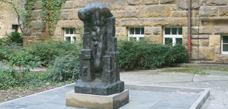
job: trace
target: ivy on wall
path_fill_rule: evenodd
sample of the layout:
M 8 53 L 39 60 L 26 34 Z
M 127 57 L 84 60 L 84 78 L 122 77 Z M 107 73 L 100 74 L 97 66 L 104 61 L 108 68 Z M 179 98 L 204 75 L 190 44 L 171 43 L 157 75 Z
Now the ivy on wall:
M 65 2 L 67 0 L 40 0 L 42 1 L 41 5 L 42 11 L 42 16 L 41 14 L 42 20 L 45 26 L 44 27 L 44 32 L 47 34 L 45 35 L 52 36 L 53 36 L 55 28 L 56 28 L 57 21 L 59 20 L 60 12 L 62 6 Z
M 18 6 L 21 4 L 18 4 L 19 2 L 12 0 L 0 0 L 0 3 L 5 3 L 9 4 L 12 8 L 14 12 L 16 12 L 18 19 L 18 23 L 23 34 L 30 34 L 28 33 L 32 31 L 28 30 L 30 29 L 32 25 L 31 25 L 33 14 L 35 7 L 34 7 L 38 1 L 41 2 L 41 10 L 42 8 L 41 17 L 43 19 L 41 19 L 44 25 L 43 29 L 46 36 L 53 36 L 55 28 L 56 28 L 57 21 L 59 20 L 60 12 L 61 9 L 63 4 L 67 1 L 65 0 L 24 0 L 24 3 L 23 10 L 21 6 Z
M 24 18 L 26 11 L 20 6 L 22 6 L 20 2 L 19 4 L 19 1 L 15 0 L 0 0 L 0 3 L 6 4 L 11 7 L 12 11 L 15 12 L 15 13 L 17 17 L 17 22 L 22 33 L 23 35 L 24 31 L 24 28 L 22 26 L 25 20 Z M 25 2 L 26 2 L 30 0 L 25 0 Z
M 24 11 L 22 16 L 23 20 L 22 18 L 22 22 L 24 26 L 25 28 L 26 26 L 26 30 L 27 29 L 31 28 L 32 15 L 36 0 L 26 0 L 24 6 Z M 28 34 L 28 31 L 25 32 Z

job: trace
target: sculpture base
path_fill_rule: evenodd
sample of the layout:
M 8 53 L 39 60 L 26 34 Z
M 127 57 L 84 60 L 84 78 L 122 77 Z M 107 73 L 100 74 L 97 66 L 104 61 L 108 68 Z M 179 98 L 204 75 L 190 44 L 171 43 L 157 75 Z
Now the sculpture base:
M 101 82 L 98 80 L 96 80 L 92 82 L 86 82 L 79 80 L 76 82 L 75 89 L 75 93 L 93 94 L 96 95 L 109 95 L 122 92 L 123 90 L 124 92 L 124 82 L 122 81 L 118 81 L 114 83 L 108 84 L 110 83 L 105 83 Z
M 129 92 L 128 90 L 124 90 L 123 92 L 106 96 L 104 95 L 97 95 L 87 94 L 75 93 L 72 91 L 67 93 L 66 96 L 66 106 L 77 107 L 82 108 L 99 109 L 117 109 L 122 106 L 128 103 L 129 101 Z

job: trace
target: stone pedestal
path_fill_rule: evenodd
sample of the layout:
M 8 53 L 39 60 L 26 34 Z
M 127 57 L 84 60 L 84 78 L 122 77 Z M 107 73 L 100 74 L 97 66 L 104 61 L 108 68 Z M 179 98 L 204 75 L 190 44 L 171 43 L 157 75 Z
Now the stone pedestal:
M 97 81 L 89 82 L 85 82 L 78 80 L 76 83 L 75 89 L 75 93 L 93 94 L 98 95 L 110 95 L 124 91 L 124 82 L 122 81 L 118 81 L 114 83 L 106 83 Z
M 76 107 L 86 108 L 95 109 L 117 109 L 122 106 L 128 103 L 129 101 L 129 92 L 128 90 L 124 90 L 123 92 L 115 94 L 109 95 L 98 95 L 88 94 L 76 93 L 73 91 L 67 93 L 66 96 L 66 104 L 67 106 Z

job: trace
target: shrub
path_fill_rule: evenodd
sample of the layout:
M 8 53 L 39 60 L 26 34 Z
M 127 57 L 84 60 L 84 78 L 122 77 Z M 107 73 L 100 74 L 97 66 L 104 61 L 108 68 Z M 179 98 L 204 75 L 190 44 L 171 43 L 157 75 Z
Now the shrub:
M 27 87 L 25 88 L 33 87 L 37 87 L 43 85 L 45 85 L 43 84 L 49 82 L 48 77 L 48 73 L 36 73 L 28 72 L 28 70 L 25 70 L 19 71 L 12 68 L 8 69 L 0 70 L 0 90 L 4 90 L 9 88 L 18 87 Z
M 176 64 L 188 62 L 188 55 L 187 51 L 184 47 L 180 45 L 175 45 L 177 46 L 170 47 L 166 54 L 166 58 L 165 63 L 166 61 L 165 65 L 168 66 L 172 66 Z
M 0 72 L 0 90 L 8 89 L 8 88 L 17 86 L 18 82 L 19 83 L 16 78 L 13 78 L 15 77 L 11 74 L 13 73 L 8 72 L 10 73 L 8 73 L 1 71 Z
M 13 53 L 14 54 L 10 54 L 8 58 L 9 58 L 9 62 L 12 66 L 25 67 L 36 67 L 40 65 L 39 58 L 28 53 L 26 50 L 22 49 L 18 51 Z
M 53 65 L 54 62 L 56 57 L 59 57 L 67 55 L 70 52 L 75 52 L 79 53 L 79 51 L 80 45 L 72 44 L 64 42 L 57 42 L 51 41 L 49 42 L 44 42 L 36 43 L 30 46 L 26 47 L 24 47 L 16 45 L 10 45 L 0 46 L 0 60 L 5 60 L 11 64 L 11 65 L 22 66 L 26 67 L 27 66 L 37 66 L 41 65 L 46 67 L 50 65 Z
M 8 43 L 13 43 L 21 45 L 23 44 L 23 39 L 20 33 L 16 32 L 12 32 L 9 36 L 8 34 Z
M 72 51 L 79 52 L 79 45 L 67 43 L 65 42 L 58 42 L 51 41 L 47 42 L 42 42 L 36 43 L 27 48 L 28 52 L 34 56 L 38 57 L 39 58 L 42 65 L 45 66 L 53 65 L 54 62 L 56 57 L 64 56 L 65 55 L 69 52 Z
M 54 81 L 62 82 L 63 81 L 74 80 L 78 79 L 79 75 L 79 62 L 80 64 L 78 53 L 77 53 L 71 52 L 73 53 L 69 53 L 69 54 L 62 57 L 60 57 L 56 58 L 55 62 L 53 66 L 49 71 L 50 72 L 50 76 L 49 77 Z
M 188 56 L 186 51 L 184 47 L 180 46 L 176 46 L 172 47 L 173 46 L 167 46 L 159 44 L 153 44 L 149 42 L 145 41 L 136 42 L 134 41 L 121 41 L 119 44 L 118 48 L 119 50 L 119 56 L 118 54 L 120 68 L 125 70 L 144 69 L 151 69 L 165 66 L 169 66 L 174 65 L 178 63 L 187 62 L 185 61 L 189 58 L 186 56 Z
M 8 46 L 4 46 L 0 47 L 0 59 L 1 61 L 6 60 L 10 65 L 15 66 L 31 67 L 35 67 L 40 65 L 39 58 L 35 56 L 34 56 L 31 54 L 24 48 L 20 46 L 14 45 L 10 45 Z
M 46 72 L 41 72 L 37 73 L 36 71 L 36 73 L 30 72 L 26 72 L 22 79 L 20 79 L 20 86 L 27 87 L 27 88 L 32 87 L 38 87 L 42 86 L 47 83 L 50 83 L 51 82 L 48 77 L 48 73 Z
M 21 46 L 13 45 L 3 45 L 5 46 L 0 46 L 0 60 L 4 60 L 9 61 L 9 57 L 13 54 L 21 50 L 23 48 Z
M 0 47 L 7 45 L 7 39 L 5 38 L 0 38 Z

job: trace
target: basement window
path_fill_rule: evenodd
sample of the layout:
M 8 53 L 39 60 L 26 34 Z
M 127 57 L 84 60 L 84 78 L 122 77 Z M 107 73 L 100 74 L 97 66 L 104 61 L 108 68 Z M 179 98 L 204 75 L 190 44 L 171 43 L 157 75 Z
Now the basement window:
M 12 32 L 18 32 L 19 28 L 19 25 L 13 24 L 12 27 Z
M 223 36 L 222 38 L 222 42 L 221 40 L 222 44 L 221 46 L 222 52 L 222 54 L 228 54 L 228 36 Z
M 64 41 L 70 42 L 71 43 L 75 43 L 76 41 L 76 33 L 75 35 L 76 31 L 75 33 L 75 28 L 64 28 Z
M 137 41 L 144 40 L 144 27 L 129 27 L 128 30 L 128 40 L 131 41 Z
M 180 27 L 167 27 L 165 28 L 164 29 L 164 37 L 163 41 L 165 45 L 172 45 L 173 46 L 178 45 L 182 45 L 183 36 L 182 33 L 182 28 Z

